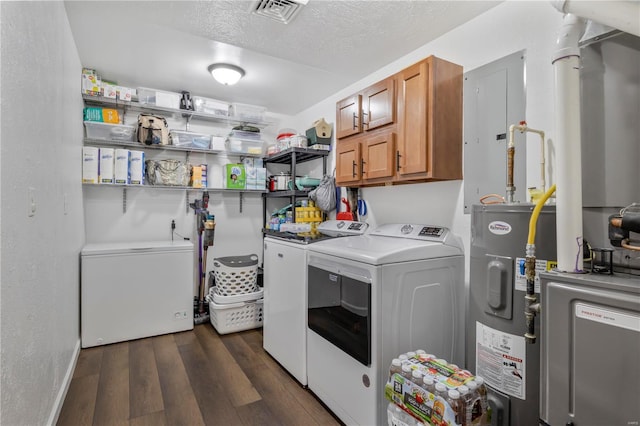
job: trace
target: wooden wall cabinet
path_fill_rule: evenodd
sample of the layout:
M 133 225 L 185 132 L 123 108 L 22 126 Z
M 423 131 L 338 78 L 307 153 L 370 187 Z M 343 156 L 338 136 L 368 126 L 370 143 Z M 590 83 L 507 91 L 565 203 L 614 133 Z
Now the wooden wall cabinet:
M 382 184 L 393 178 L 396 170 L 395 154 L 396 150 L 396 135 L 393 129 L 384 129 L 373 134 L 348 139 L 338 142 L 336 150 L 336 182 L 341 185 L 352 186 L 361 186 Z
M 399 116 L 398 121 L 398 143 L 397 154 L 398 160 L 396 180 L 400 181 L 413 180 L 445 180 L 462 179 L 462 81 L 463 75 L 461 66 L 436 58 L 432 56 L 398 73 L 399 90 L 398 101 Z
M 370 131 L 395 122 L 396 118 L 396 107 L 395 78 L 390 77 L 371 86 L 356 94 L 342 100 L 336 104 L 336 139 L 342 139 L 357 134 Z
M 462 179 L 462 66 L 431 56 L 368 88 L 357 94 L 337 103 L 336 183 L 347 186 L 361 186 L 457 179 Z

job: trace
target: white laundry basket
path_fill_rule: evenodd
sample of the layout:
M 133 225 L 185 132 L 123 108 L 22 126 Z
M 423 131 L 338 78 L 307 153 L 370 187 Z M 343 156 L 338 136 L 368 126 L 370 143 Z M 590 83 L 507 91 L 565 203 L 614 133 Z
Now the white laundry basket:
M 224 334 L 257 328 L 261 327 L 263 322 L 263 299 L 252 301 L 227 304 L 218 304 L 210 300 L 209 304 L 210 322 L 219 334 Z
M 229 296 L 248 293 L 252 293 L 258 291 L 257 284 L 258 258 L 256 254 L 242 256 L 235 256 L 215 258 L 213 261 L 213 271 L 215 279 L 215 289 L 217 295 L 224 296 Z

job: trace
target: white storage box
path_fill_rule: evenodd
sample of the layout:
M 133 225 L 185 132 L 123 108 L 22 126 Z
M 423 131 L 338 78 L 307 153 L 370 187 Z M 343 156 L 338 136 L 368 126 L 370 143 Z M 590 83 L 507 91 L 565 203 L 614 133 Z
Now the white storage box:
M 212 301 L 209 302 L 209 306 L 210 322 L 219 334 L 223 334 L 257 328 L 261 327 L 263 322 L 263 298 L 252 302 L 242 302 L 230 304 L 218 304 Z
M 226 138 L 221 136 L 212 136 L 211 145 L 211 149 L 215 151 L 225 151 L 226 149 Z
M 127 149 L 115 149 L 115 157 L 114 176 L 114 180 L 116 184 L 129 184 L 129 173 L 130 151 Z
M 202 97 L 194 96 L 192 100 L 195 111 L 213 115 L 228 116 L 229 114 L 230 105 L 229 103 L 213 99 Z
M 96 147 L 89 147 L 85 146 L 83 149 L 83 159 L 82 174 L 83 172 L 82 181 L 84 183 L 97 184 L 99 176 L 99 161 L 100 149 Z
M 231 114 L 233 117 L 245 120 L 259 122 L 265 119 L 266 108 L 258 106 L 238 103 L 233 103 L 231 106 Z
M 100 150 L 99 177 L 99 183 L 104 184 L 110 184 L 114 183 L 114 148 L 106 148 L 102 147 Z
M 264 142 L 261 140 L 252 140 L 233 138 L 228 138 L 226 143 L 227 147 L 227 151 L 235 153 L 244 154 L 249 154 L 262 156 L 264 153 Z
M 211 135 L 196 133 L 182 131 L 172 130 L 170 132 L 171 144 L 175 146 L 186 147 L 191 147 L 205 149 L 209 149 L 211 145 Z
M 135 137 L 135 127 L 126 125 L 114 124 L 100 122 L 84 121 L 84 126 L 85 124 L 87 138 L 91 139 L 106 140 L 129 141 L 134 141 Z
M 174 92 L 165 91 L 154 89 L 140 87 L 137 88 L 138 102 L 141 104 L 146 104 L 169 108 L 179 109 L 180 105 L 181 94 Z

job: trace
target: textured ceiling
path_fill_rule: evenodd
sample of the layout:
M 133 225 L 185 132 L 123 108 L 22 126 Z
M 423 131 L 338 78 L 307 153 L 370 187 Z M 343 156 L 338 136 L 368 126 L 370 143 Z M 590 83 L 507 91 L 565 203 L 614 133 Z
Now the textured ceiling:
M 187 90 L 194 94 L 223 100 L 261 105 L 276 113 L 295 114 L 469 20 L 501 2 L 497 1 L 339 1 L 311 0 L 288 25 L 251 13 L 252 1 L 238 0 L 207 1 L 65 1 L 67 13 L 82 64 L 97 70 L 104 78 L 134 87 L 142 86 L 175 91 Z M 246 76 L 235 86 L 227 87 L 217 84 L 206 71 L 209 64 L 224 61 L 246 69 Z

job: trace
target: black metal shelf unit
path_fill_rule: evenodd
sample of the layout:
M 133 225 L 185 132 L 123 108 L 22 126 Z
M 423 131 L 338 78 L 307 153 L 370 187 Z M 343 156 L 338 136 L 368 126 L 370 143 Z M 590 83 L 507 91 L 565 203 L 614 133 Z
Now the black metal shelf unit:
M 290 148 L 263 159 L 266 168 L 268 164 L 286 164 L 290 165 L 290 170 L 293 182 L 295 183 L 296 171 L 297 164 L 315 160 L 322 159 L 323 165 L 323 174 L 326 174 L 327 160 L 329 151 L 303 148 Z M 268 192 L 263 194 L 263 232 L 266 233 L 267 207 L 267 198 L 289 198 L 294 209 L 298 198 L 307 198 L 309 191 L 295 190 L 288 190 L 286 191 L 280 191 Z M 268 233 L 272 235 L 276 232 L 268 230 Z

